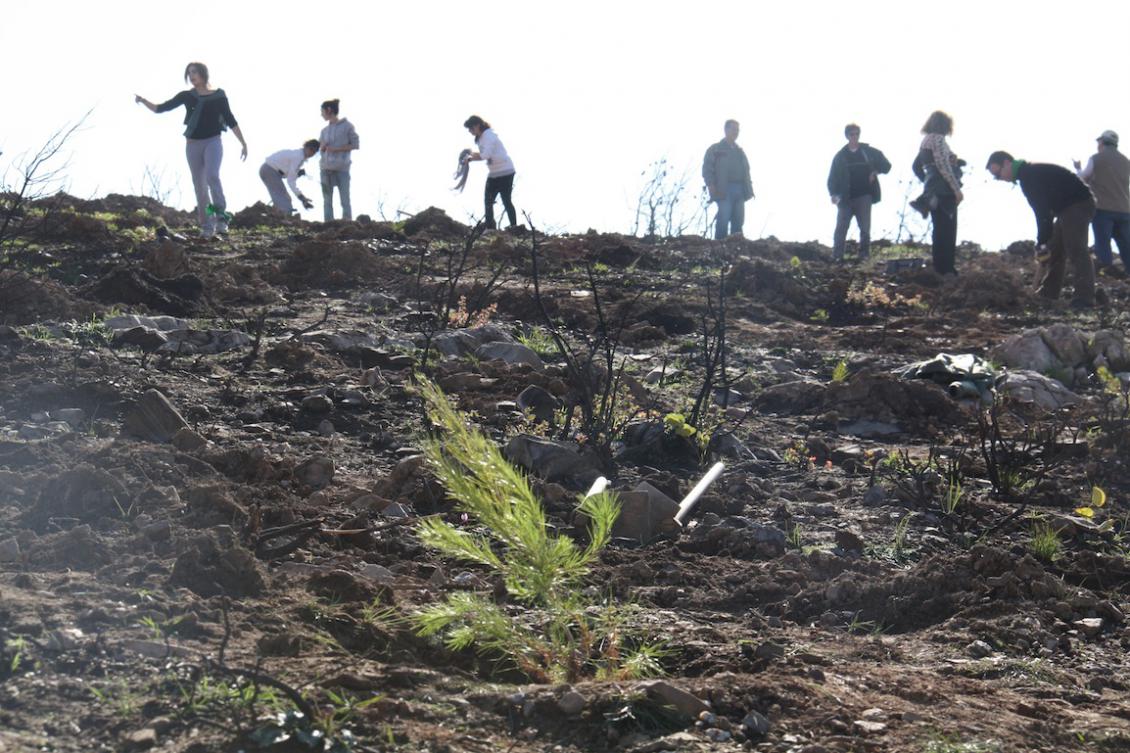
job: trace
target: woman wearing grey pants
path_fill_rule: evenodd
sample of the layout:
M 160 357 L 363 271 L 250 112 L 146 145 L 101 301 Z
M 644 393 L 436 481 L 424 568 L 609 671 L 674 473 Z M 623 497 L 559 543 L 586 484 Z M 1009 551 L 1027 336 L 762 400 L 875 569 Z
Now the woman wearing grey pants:
M 241 159 L 246 160 L 247 146 L 238 124 L 231 111 L 226 95 L 223 90 L 210 88 L 208 68 L 203 63 L 192 62 L 185 68 L 185 78 L 193 88 L 182 92 L 166 102 L 155 104 L 139 95 L 135 95 L 135 101 L 144 105 L 154 113 L 162 113 L 183 105 L 186 109 L 185 119 L 186 155 L 192 176 L 197 202 L 197 213 L 203 238 L 227 231 L 226 200 L 224 196 L 219 174 L 223 154 L 221 132 L 230 126 L 242 146 Z

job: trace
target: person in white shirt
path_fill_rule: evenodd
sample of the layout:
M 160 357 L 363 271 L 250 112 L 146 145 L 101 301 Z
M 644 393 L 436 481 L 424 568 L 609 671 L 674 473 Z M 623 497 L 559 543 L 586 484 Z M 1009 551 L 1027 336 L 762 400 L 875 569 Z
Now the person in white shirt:
M 284 177 L 295 196 L 305 209 L 311 209 L 314 205 L 312 201 L 301 193 L 296 184 L 297 177 L 305 174 L 301 167 L 305 161 L 319 152 L 320 142 L 314 138 L 305 142 L 301 149 L 286 149 L 278 151 L 268 157 L 260 168 L 259 175 L 268 190 L 272 204 L 275 208 L 287 215 L 294 213 L 294 208 L 283 182 Z
M 469 161 L 485 160 L 489 170 L 485 188 L 485 224 L 488 229 L 497 228 L 494 216 L 494 201 L 500 195 L 511 227 L 516 227 L 516 212 L 511 198 L 515 173 L 515 168 L 501 141 L 489 124 L 477 115 L 473 115 L 465 121 L 464 126 L 474 136 L 478 150 L 471 153 L 467 159 Z

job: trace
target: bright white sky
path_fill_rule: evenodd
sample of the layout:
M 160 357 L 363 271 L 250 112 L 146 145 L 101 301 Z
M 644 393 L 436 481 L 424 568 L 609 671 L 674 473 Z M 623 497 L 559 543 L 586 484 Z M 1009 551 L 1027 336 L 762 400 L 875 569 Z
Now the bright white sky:
M 268 198 L 256 172 L 265 156 L 319 135 L 319 102 L 336 96 L 362 138 L 352 171 L 354 214 L 418 210 L 436 204 L 461 221 L 480 212 L 485 166 L 476 162 L 465 194 L 450 191 L 457 153 L 471 142 L 461 123 L 473 112 L 491 121 L 518 167 L 514 202 L 544 228 L 573 231 L 629 231 L 644 168 L 661 156 L 690 173 L 697 194 L 702 153 L 732 116 L 742 122 L 741 141 L 752 163 L 756 200 L 747 205 L 746 235 L 830 242 L 835 217 L 824 183 L 846 121 L 861 123 L 864 140 L 883 150 L 894 165 L 873 221 L 873 237 L 893 236 L 922 124 L 933 109 L 945 109 L 956 119 L 951 147 L 970 162 L 958 236 L 992 248 L 1035 235 L 1034 221 L 1019 191 L 991 182 L 983 168 L 989 152 L 1000 147 L 1026 159 L 1064 164 L 1093 154 L 1095 136 L 1111 127 L 1129 140 L 1130 4 L 1115 0 L 1059 2 L 739 2 L 514 2 L 241 2 L 14 1 L 0 13 L 0 70 L 6 71 L 0 169 L 18 152 L 39 146 L 50 131 L 94 108 L 86 127 L 71 143 L 70 192 L 85 197 L 140 191 L 145 167 L 164 172 L 177 204 L 189 209 L 194 197 L 184 155 L 182 111 L 155 116 L 132 101 L 135 92 L 159 103 L 183 89 L 185 64 L 196 59 L 209 65 L 213 85 L 225 88 L 251 150 L 244 165 L 234 135 L 226 134 L 222 177 L 231 209 Z M 320 203 L 315 160 L 302 190 Z M 320 219 L 320 205 L 304 216 Z

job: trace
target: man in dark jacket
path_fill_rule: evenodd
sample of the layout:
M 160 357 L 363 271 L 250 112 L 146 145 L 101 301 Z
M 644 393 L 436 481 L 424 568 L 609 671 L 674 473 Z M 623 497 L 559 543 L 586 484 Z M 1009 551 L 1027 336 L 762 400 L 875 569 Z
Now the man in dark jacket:
M 1035 214 L 1037 225 L 1037 255 L 1041 269 L 1037 293 L 1050 300 L 1058 299 L 1063 285 L 1067 259 L 1071 259 L 1075 287 L 1072 305 L 1079 308 L 1092 307 L 1095 303 L 1095 274 L 1087 244 L 1089 224 L 1095 213 L 1096 201 L 1089 187 L 1074 173 L 1058 165 L 1031 163 L 1015 159 L 1008 152 L 996 151 L 991 154 L 986 167 L 995 179 L 1018 183 Z
M 727 120 L 724 126 L 725 138 L 709 147 L 704 155 L 703 176 L 711 200 L 717 202 L 716 239 L 722 239 L 731 234 L 741 234 L 744 221 L 744 203 L 754 197 L 748 160 L 744 152 L 736 143 L 739 132 L 739 123 L 735 120 Z
M 845 126 L 844 133 L 849 142 L 834 156 L 828 179 L 828 188 L 832 202 L 838 209 L 833 248 L 834 258 L 838 261 L 843 259 L 847 233 L 853 216 L 860 232 L 859 259 L 867 258 L 869 254 L 871 207 L 882 198 L 877 175 L 889 173 L 891 165 L 880 150 L 859 141 L 861 130 L 859 125 L 852 123 Z

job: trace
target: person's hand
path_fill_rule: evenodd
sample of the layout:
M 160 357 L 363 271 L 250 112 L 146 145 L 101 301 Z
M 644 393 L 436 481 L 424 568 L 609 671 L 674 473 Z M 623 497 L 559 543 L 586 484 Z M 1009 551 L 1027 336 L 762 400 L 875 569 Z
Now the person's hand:
M 313 201 L 308 198 L 304 196 L 300 196 L 300 201 L 303 207 L 308 210 L 314 207 Z
M 873 183 L 876 182 L 877 178 L 877 173 L 873 172 L 871 172 L 869 178 L 869 182 Z
M 831 196 L 831 201 L 834 205 L 838 205 L 840 201 L 840 196 L 836 195 L 832 195 L 834 196 Z
M 1073 165 L 1076 170 L 1080 170 L 1081 168 L 1081 163 L 1079 160 L 1075 159 L 1073 160 L 1072 161 Z
M 144 98 L 139 95 L 135 95 L 135 104 L 143 103 L 144 102 Z M 1078 163 L 1075 164 L 1078 166 Z
M 955 195 L 955 205 L 959 205 L 962 202 L 964 197 L 962 191 L 958 190 Z
M 246 161 L 248 154 L 248 149 L 246 143 L 243 143 L 241 151 L 241 161 Z

